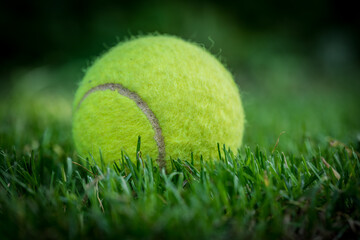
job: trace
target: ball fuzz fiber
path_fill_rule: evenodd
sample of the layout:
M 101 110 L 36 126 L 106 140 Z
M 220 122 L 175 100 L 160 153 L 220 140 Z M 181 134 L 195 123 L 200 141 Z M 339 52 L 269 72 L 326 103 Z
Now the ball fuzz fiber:
M 238 89 L 231 75 L 219 61 L 205 50 L 198 46 L 175 37 L 167 36 L 146 36 L 118 44 L 98 59 L 87 71 L 76 93 L 74 103 L 73 130 L 73 136 L 76 148 L 80 155 L 86 156 L 90 153 L 98 162 L 100 158 L 99 148 L 105 163 L 110 163 L 121 158 L 122 151 L 128 154 L 134 161 L 138 137 L 141 136 L 141 152 L 156 160 L 161 167 L 168 165 L 170 158 L 177 159 L 189 160 L 192 152 L 197 165 L 201 156 L 206 160 L 217 157 L 217 143 L 224 144 L 235 151 L 241 145 L 244 128 L 244 114 Z

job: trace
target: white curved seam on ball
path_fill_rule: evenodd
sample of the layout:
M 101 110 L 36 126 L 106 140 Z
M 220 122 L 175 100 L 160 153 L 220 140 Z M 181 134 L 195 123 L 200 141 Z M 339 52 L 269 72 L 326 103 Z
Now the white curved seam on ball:
M 158 148 L 158 156 L 157 161 L 160 168 L 165 168 L 165 145 L 164 138 L 162 134 L 162 130 L 158 120 L 153 112 L 149 107 L 145 101 L 143 101 L 141 97 L 136 93 L 131 91 L 120 84 L 110 83 L 99 85 L 87 91 L 81 99 L 77 105 L 76 110 L 78 110 L 82 102 L 92 93 L 98 91 L 103 91 L 108 90 L 117 91 L 119 94 L 128 98 L 135 102 L 135 103 L 144 114 L 147 118 L 151 125 L 155 133 L 154 138 Z

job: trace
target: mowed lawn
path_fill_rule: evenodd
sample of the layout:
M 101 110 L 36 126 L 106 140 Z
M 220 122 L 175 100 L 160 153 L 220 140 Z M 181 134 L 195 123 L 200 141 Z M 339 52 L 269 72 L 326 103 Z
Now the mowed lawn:
M 193 168 L 191 159 L 173 159 L 169 164 L 173 167 L 171 172 L 160 171 L 154 160 L 148 158 L 144 152 L 137 159 L 135 153 L 124 153 L 121 160 L 112 165 L 96 165 L 90 156 L 78 156 L 74 148 L 71 135 L 72 98 L 76 88 L 76 83 L 82 76 L 78 62 L 56 68 L 44 67 L 17 73 L 9 77 L 9 84 L 2 87 L 0 102 L 0 238 L 39 239 L 111 238 L 124 239 L 322 239 L 352 239 L 360 237 L 360 109 L 359 84 L 354 80 L 360 76 L 358 72 L 320 74 L 284 57 L 279 59 L 267 68 L 255 65 L 245 74 L 241 69 L 233 71 L 240 90 L 246 114 L 246 127 L 243 145 L 240 149 L 229 149 L 225 146 L 219 146 L 218 160 L 203 159 L 199 168 Z M 137 146 L 141 151 L 141 140 Z

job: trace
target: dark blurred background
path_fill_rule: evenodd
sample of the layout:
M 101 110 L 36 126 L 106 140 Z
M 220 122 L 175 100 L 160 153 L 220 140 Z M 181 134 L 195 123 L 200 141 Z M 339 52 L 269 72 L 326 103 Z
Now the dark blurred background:
M 311 57 L 319 70 L 330 70 L 354 67 L 359 60 L 359 44 L 360 15 L 354 1 L 317 0 L 289 1 L 282 0 L 234 1 L 227 0 L 197 1 L 77 1 L 66 0 L 44 1 L 2 1 L 0 9 L 1 38 L 2 48 L 0 70 L 2 76 L 19 67 L 54 66 L 79 59 L 90 59 L 128 36 L 157 32 L 177 35 L 203 44 L 214 53 L 223 56 L 231 69 L 246 69 L 255 61 L 261 61 L 261 56 L 274 52 L 283 53 L 292 52 Z M 248 59 L 249 54 L 257 55 Z
M 329 136 L 360 145 L 360 97 L 359 93 L 360 85 L 360 15 L 355 1 L 316 0 L 288 1 L 283 0 L 233 1 L 228 0 L 196 1 L 80 1 L 66 0 L 42 1 L 1 1 L 0 6 L 1 41 L 0 76 L 0 115 L 2 122 L 0 132 L 24 142 L 36 141 L 38 135 L 53 127 L 48 119 L 54 118 L 60 125 L 59 129 L 65 134 L 63 143 L 55 138 L 54 142 L 59 144 L 70 143 L 71 135 L 71 103 L 78 83 L 95 58 L 119 42 L 134 36 L 156 33 L 176 35 L 201 44 L 219 58 L 233 74 L 236 81 L 239 85 L 246 113 L 247 122 L 244 142 L 249 145 L 273 146 L 280 132 L 287 131 L 287 135 L 282 136 L 284 150 L 301 150 L 301 143 L 307 138 L 319 138 L 318 142 Z M 2 144 L 12 144 L 12 139 L 0 139 Z M 34 133 L 22 134 L 32 128 Z

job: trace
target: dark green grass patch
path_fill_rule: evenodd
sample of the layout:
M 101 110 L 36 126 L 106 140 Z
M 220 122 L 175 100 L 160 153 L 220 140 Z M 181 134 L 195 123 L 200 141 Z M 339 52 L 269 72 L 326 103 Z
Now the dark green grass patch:
M 195 169 L 189 161 L 173 160 L 173 171 L 169 173 L 161 172 L 149 158 L 138 157 L 136 165 L 129 161 L 126 155 L 112 166 L 104 168 L 84 161 L 75 164 L 70 157 L 65 157 L 57 162 L 48 157 L 46 147 L 40 146 L 38 150 L 34 151 L 27 155 L 17 155 L 15 151 L 2 151 L 0 157 L 0 216 L 1 222 L 0 231 L 4 237 L 29 238 L 92 238 L 119 237 L 149 239 L 190 239 L 266 238 L 284 238 L 305 239 L 318 237 L 331 238 L 353 238 L 359 233 L 360 203 L 360 166 L 358 153 L 353 150 L 341 147 L 321 149 L 310 149 L 302 155 L 294 155 L 276 151 L 269 153 L 260 148 L 252 149 L 245 147 L 235 154 L 222 147 L 219 153 L 219 161 L 203 162 L 200 169 Z
M 257 78 L 267 77 L 278 80 L 271 83 L 265 81 L 240 84 L 247 120 L 243 148 L 230 151 L 223 146 L 219 146 L 219 155 L 216 161 L 204 160 L 199 168 L 193 168 L 191 159 L 172 159 L 172 170 L 166 173 L 160 170 L 155 163 L 144 154 L 128 153 L 137 157 L 135 164 L 124 154 L 120 160 L 109 166 L 96 166 L 90 156 L 77 156 L 71 138 L 71 102 L 76 80 L 70 79 L 75 84 L 65 87 L 59 79 L 64 79 L 64 75 L 45 68 L 32 71 L 25 79 L 17 79 L 9 94 L 1 96 L 0 100 L 0 239 L 64 239 L 87 238 L 155 239 L 320 239 L 357 239 L 360 234 L 360 169 L 359 154 L 360 110 L 356 84 L 347 86 L 330 84 L 321 81 L 314 85 L 310 80 L 315 78 L 308 75 L 309 81 L 289 81 L 288 75 L 278 78 L 284 74 L 267 72 Z M 66 76 L 78 76 L 67 70 Z M 279 71 L 287 66 L 284 60 Z

